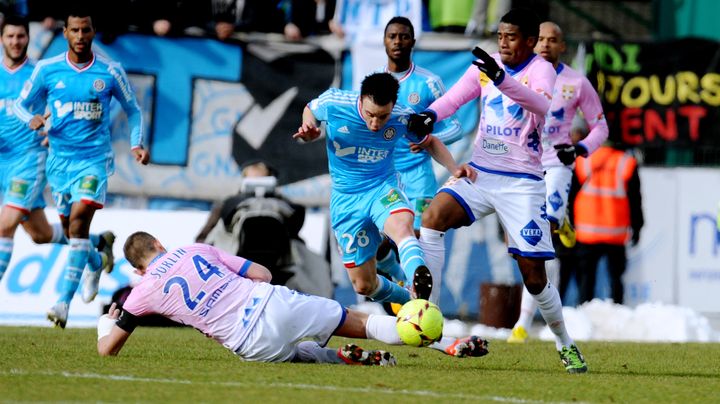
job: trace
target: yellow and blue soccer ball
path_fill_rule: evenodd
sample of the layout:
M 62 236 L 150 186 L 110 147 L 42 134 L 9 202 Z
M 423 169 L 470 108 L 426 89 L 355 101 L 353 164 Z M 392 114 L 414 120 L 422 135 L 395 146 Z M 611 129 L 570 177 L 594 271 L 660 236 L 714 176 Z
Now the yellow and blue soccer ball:
M 438 340 L 442 337 L 443 325 L 444 320 L 443 315 L 438 306 L 424 299 L 416 299 L 405 303 L 397 314 L 396 327 L 401 340 L 408 345 L 422 347 L 427 346 Z

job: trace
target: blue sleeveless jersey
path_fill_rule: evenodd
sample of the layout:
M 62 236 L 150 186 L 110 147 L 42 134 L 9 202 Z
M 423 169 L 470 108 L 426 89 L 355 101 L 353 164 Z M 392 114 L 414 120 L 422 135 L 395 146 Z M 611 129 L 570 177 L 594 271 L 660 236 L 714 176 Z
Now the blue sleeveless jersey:
M 39 100 L 46 100 L 51 112 L 51 123 L 48 132 L 50 138 L 51 154 L 70 159 L 84 159 L 87 155 L 96 156 L 112 152 L 110 128 L 110 103 L 113 96 L 118 100 L 128 117 L 132 147 L 143 146 L 142 119 L 139 107 L 124 70 L 119 64 L 94 53 L 93 59 L 86 66 L 78 67 L 70 62 L 66 53 L 38 62 L 29 80 L 24 87 L 19 98 L 14 107 L 17 117 L 28 123 L 33 115 L 30 111 L 30 106 Z
M 356 193 L 375 188 L 397 173 L 392 159 L 395 146 L 399 139 L 406 136 L 412 141 L 416 141 L 414 134 L 407 134 L 407 116 L 414 111 L 397 104 L 393 110 L 391 118 L 385 126 L 376 132 L 369 130 L 360 113 L 359 92 L 334 89 L 329 89 L 308 104 L 316 119 L 326 122 L 326 141 L 330 175 L 331 175 L 333 190 L 345 193 Z
M 42 148 L 41 143 L 42 137 L 28 127 L 26 123 L 19 120 L 15 115 L 13 106 L 21 91 L 25 82 L 29 79 L 34 68 L 34 64 L 27 59 L 22 65 L 12 70 L 8 69 L 2 61 L 0 71 L 0 161 L 12 159 L 29 151 Z M 31 113 L 42 113 L 44 104 L 40 102 L 30 106 Z

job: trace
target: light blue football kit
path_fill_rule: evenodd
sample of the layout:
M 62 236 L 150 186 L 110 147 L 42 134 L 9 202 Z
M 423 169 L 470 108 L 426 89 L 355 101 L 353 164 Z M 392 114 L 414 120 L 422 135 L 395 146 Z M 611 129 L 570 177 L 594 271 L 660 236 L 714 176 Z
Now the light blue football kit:
M 361 114 L 359 92 L 329 89 L 307 105 L 317 120 L 326 122 L 326 141 L 330 174 L 332 182 L 332 194 L 330 203 L 331 223 L 343 255 L 343 261 L 346 267 L 351 268 L 361 265 L 374 257 L 378 246 L 382 238 L 380 234 L 386 220 L 391 214 L 402 211 L 413 212 L 399 186 L 393 160 L 394 147 L 401 137 L 409 136 L 411 141 L 418 142 L 413 134 L 407 133 L 406 118 L 413 111 L 399 105 L 395 106 L 390 119 L 383 128 L 376 132 L 369 130 Z M 417 267 L 425 263 L 417 239 L 411 237 L 399 243 L 402 266 L 407 278 L 411 280 Z M 409 299 L 409 292 L 381 276 L 377 276 L 382 286 L 371 296 L 374 300 L 403 303 Z
M 78 202 L 101 208 L 105 202 L 108 177 L 114 173 L 114 156 L 111 143 L 110 122 L 110 103 L 113 96 L 127 113 L 132 147 L 143 147 L 142 119 L 139 107 L 124 70 L 119 64 L 97 54 L 87 63 L 79 66 L 70 61 L 66 53 L 38 62 L 14 106 L 14 111 L 19 119 L 27 123 L 34 117 L 29 107 L 39 101 L 45 101 L 51 113 L 48 131 L 50 147 L 46 170 L 60 216 L 70 217 L 71 205 Z M 91 270 L 96 271 L 101 267 L 100 256 L 91 251 L 91 240 L 72 238 L 69 242 L 70 248 L 59 302 L 69 303 L 77 289 L 84 267 L 88 262 Z

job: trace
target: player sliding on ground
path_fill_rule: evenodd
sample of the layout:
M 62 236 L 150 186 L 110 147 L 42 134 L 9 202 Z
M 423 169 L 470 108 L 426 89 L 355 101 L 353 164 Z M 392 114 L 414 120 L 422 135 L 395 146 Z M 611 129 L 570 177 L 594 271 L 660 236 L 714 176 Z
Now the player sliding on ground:
M 396 329 L 396 317 L 367 314 L 345 308 L 333 300 L 299 293 L 282 286 L 268 284 L 272 275 L 265 267 L 242 258 L 230 255 L 212 246 L 199 244 L 168 250 L 153 236 L 144 232 L 136 232 L 127 239 L 124 248 L 125 257 L 142 279 L 129 295 L 120 311 L 112 304 L 109 314 L 103 315 L 98 322 L 98 351 L 101 356 L 117 355 L 137 325 L 139 317 L 151 314 L 159 314 L 177 322 L 192 326 L 213 339 L 246 361 L 275 362 L 307 362 L 391 366 L 396 365 L 396 359 L 391 353 L 379 350 L 369 351 L 352 344 L 347 345 L 337 350 L 323 347 L 332 335 L 354 338 L 374 339 L 389 344 L 402 345 Z M 467 356 L 481 356 L 487 353 L 485 344 L 467 343 L 465 338 L 457 343 Z

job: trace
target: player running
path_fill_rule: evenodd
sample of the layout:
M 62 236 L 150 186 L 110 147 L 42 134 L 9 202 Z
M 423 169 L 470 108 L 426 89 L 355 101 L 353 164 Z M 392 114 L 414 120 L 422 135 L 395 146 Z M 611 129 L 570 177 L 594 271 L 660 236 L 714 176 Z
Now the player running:
M 90 254 L 89 228 L 96 210 L 102 208 L 105 202 L 108 177 L 114 173 L 114 159 L 110 134 L 110 101 L 114 96 L 128 115 L 132 150 L 137 162 L 144 165 L 149 162 L 149 153 L 144 148 L 141 113 L 124 70 L 120 65 L 94 53 L 92 47 L 95 30 L 92 19 L 85 10 L 78 8 L 68 14 L 63 32 L 68 44 L 68 52 L 38 63 L 14 107 L 16 115 L 34 131 L 45 127 L 49 138 L 50 148 L 47 164 L 47 174 L 63 227 L 69 238 L 70 250 L 65 268 L 59 301 L 47 312 L 48 319 L 61 328 L 65 328 L 70 303 L 76 291 L 85 266 L 90 264 L 83 291 L 89 296 L 97 293 L 101 266 L 112 264 L 99 262 L 100 255 Z M 31 113 L 31 106 L 44 101 L 50 109 L 52 124 L 50 128 L 44 115 Z
M 42 136 L 31 130 L 21 121 L 16 118 L 13 112 L 14 101 L 19 96 L 24 83 L 29 79 L 34 67 L 27 57 L 27 51 L 29 40 L 29 31 L 27 19 L 11 15 L 5 17 L 0 27 L 3 49 L 2 69 L 0 69 L 0 190 L 3 195 L 3 205 L 0 211 L 0 280 L 8 268 L 14 247 L 14 235 L 20 223 L 36 244 L 51 243 L 68 244 L 61 223 L 50 225 L 44 213 L 45 202 L 42 194 L 46 184 L 45 167 L 47 149 L 41 145 Z M 115 237 L 110 231 L 99 235 L 93 234 L 89 236 L 95 249 L 90 249 L 89 253 L 95 257 L 90 261 L 96 263 L 110 263 L 112 259 L 112 244 Z M 30 107 L 33 112 L 42 113 L 45 104 L 40 102 Z
M 572 248 L 575 243 L 575 234 L 567 215 L 568 195 L 571 187 L 574 163 L 577 156 L 586 157 L 600 147 L 607 138 L 609 132 L 599 97 L 587 78 L 560 61 L 559 57 L 566 49 L 563 33 L 558 25 L 550 21 L 541 23 L 535 52 L 553 65 L 557 74 L 557 79 L 554 87 L 552 103 L 544 126 L 542 138 L 543 149 L 542 162 L 545 172 L 547 215 L 552 231 L 558 234 L 560 242 L 567 248 Z M 523 292 L 519 319 L 514 326 L 508 342 L 525 342 L 529 336 L 527 332 L 538 306 L 526 287 Z M 585 139 L 573 146 L 570 136 L 571 125 L 579 107 L 590 131 Z M 549 278 L 556 286 L 559 269 L 557 263 L 550 262 L 546 268 Z
M 433 103 L 425 112 L 410 117 L 410 129 L 420 133 L 432 132 L 433 121 L 445 119 L 470 100 L 481 97 L 481 119 L 470 165 L 477 171 L 477 179 L 465 178 L 451 178 L 442 186 L 423 216 L 420 240 L 429 266 L 439 273 L 444 265 L 445 254 L 444 235 L 448 229 L 471 224 L 477 219 L 496 211 L 508 237 L 508 251 L 517 260 L 525 286 L 535 299 L 546 322 L 556 337 L 556 346 L 566 370 L 571 373 L 587 372 L 587 364 L 565 327 L 560 297 L 554 285 L 547 280 L 544 261 L 555 257 L 550 238 L 550 228 L 545 211 L 545 187 L 541 162 L 542 150 L 540 138 L 545 116 L 549 110 L 556 76 L 551 64 L 532 52 L 538 38 L 539 22 L 531 12 L 515 8 L 502 17 L 498 33 L 499 54 L 491 56 L 478 47 L 473 52 L 478 58 L 448 93 Z
M 377 274 L 375 255 L 381 239 L 381 230 L 397 244 L 405 278 L 412 281 L 412 290 L 416 297 L 427 299 L 432 291 L 432 277 L 425 263 L 418 241 L 413 232 L 413 211 L 404 195 L 399 189 L 397 177 L 393 162 L 395 145 L 402 136 L 409 136 L 411 141 L 428 150 L 435 159 L 457 176 L 475 175 L 466 165 L 458 166 L 449 152 L 440 140 L 431 135 L 417 138 L 407 132 L 406 117 L 413 111 L 396 104 L 399 84 L 389 73 L 374 73 L 363 80 L 360 92 L 329 89 L 307 105 L 303 113 L 303 123 L 293 138 L 309 141 L 320 137 L 319 121 L 326 121 L 327 149 L 332 188 L 330 205 L 331 223 L 343 255 L 343 261 L 356 292 L 379 302 L 406 303 L 411 297 L 408 290 Z

